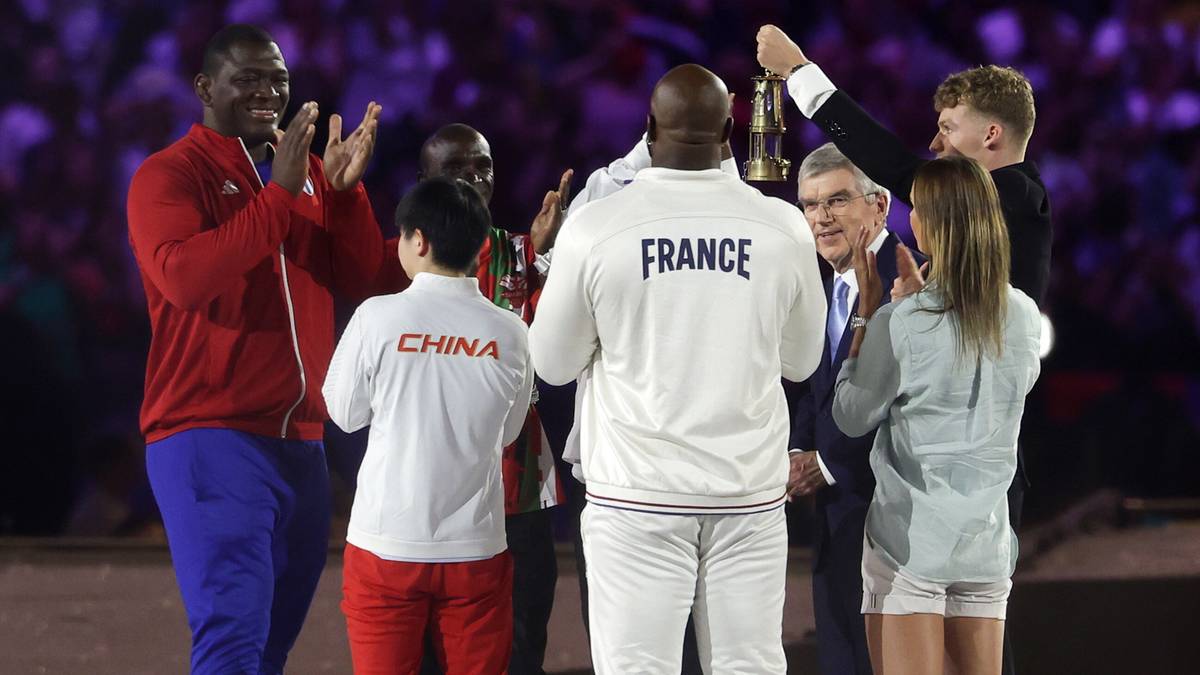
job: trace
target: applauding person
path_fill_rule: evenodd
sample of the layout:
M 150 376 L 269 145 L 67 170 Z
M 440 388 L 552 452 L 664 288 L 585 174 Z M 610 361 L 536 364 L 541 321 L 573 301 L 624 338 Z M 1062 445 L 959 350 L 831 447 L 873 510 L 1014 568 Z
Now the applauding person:
M 276 42 L 261 28 L 238 24 L 220 30 L 209 42 L 193 88 L 203 108 L 203 123 L 194 125 L 185 137 L 147 159 L 133 177 L 128 199 L 129 236 L 145 289 L 152 333 L 141 414 L 148 474 L 163 520 L 193 639 L 192 673 L 279 673 L 301 628 L 325 561 L 330 517 L 330 493 L 322 438 L 326 409 L 319 393 L 333 349 L 333 293 L 357 300 L 378 288 L 385 246 L 361 180 L 374 147 L 380 107 L 370 103 L 360 126 L 343 141 L 340 116 L 331 115 L 324 161 L 309 152 L 319 112 L 316 102 L 303 103 L 284 133 L 278 127 L 289 102 L 289 72 Z
M 977 160 L 993 177 L 1009 242 L 1010 282 L 1040 305 L 1049 283 L 1052 237 L 1051 208 L 1037 165 L 1025 157 L 1036 119 L 1033 90 L 1028 80 L 1014 68 L 986 65 L 950 75 L 938 86 L 933 98 L 938 126 L 928 149 L 938 157 L 963 156 Z M 788 76 L 788 91 L 803 114 L 812 119 L 850 160 L 874 180 L 907 203 L 916 171 L 927 160 L 908 150 L 893 133 L 884 128 L 824 74 L 782 30 L 767 24 L 757 34 L 757 61 L 771 71 Z M 1009 519 L 1014 528 L 1019 530 L 1027 480 L 1022 456 L 1019 448 L 1017 473 L 1009 489 Z M 1011 675 L 1014 667 L 1006 636 L 1005 672 Z
M 877 432 L 869 460 L 877 482 L 867 516 L 863 553 L 863 609 L 875 675 L 942 673 L 947 658 L 960 674 L 991 675 L 1001 671 L 1003 626 L 1017 551 L 1017 539 L 1008 522 L 1006 491 L 1016 471 L 1016 444 L 1025 398 L 1039 374 L 1040 317 L 1034 301 L 1008 284 L 1008 242 L 993 181 L 974 160 L 956 157 L 931 161 L 918 169 L 913 186 L 912 226 L 920 248 L 930 256 L 929 276 L 922 289 L 880 309 L 883 289 L 865 231 L 853 249 L 860 298 L 853 341 L 837 382 L 832 411 L 835 422 L 848 437 Z
M 886 189 L 871 181 L 830 142 L 809 153 L 798 170 L 798 203 L 812 229 L 818 255 L 833 269 L 824 289 L 829 304 L 824 355 L 793 405 L 789 495 L 816 495 L 817 527 L 814 544 L 813 599 L 821 673 L 828 675 L 870 675 L 871 669 L 860 608 L 862 596 L 861 562 L 864 521 L 875 484 L 868 460 L 873 434 L 851 439 L 839 430 L 831 415 L 832 395 L 837 375 L 846 357 L 854 330 L 849 321 L 857 307 L 859 292 L 852 252 L 860 233 L 867 238 L 867 249 L 877 255 L 879 276 L 885 285 L 903 286 L 905 275 L 916 275 L 915 258 L 885 226 L 891 196 Z

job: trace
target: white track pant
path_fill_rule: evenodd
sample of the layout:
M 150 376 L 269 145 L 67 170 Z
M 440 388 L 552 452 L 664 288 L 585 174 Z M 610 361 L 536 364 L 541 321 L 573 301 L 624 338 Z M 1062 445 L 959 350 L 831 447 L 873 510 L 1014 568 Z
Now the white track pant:
M 782 506 L 765 513 L 742 515 L 665 515 L 636 512 L 589 504 L 583 510 L 581 527 L 587 570 L 592 661 L 597 675 L 653 674 L 674 675 L 680 674 L 683 636 L 688 617 L 693 611 L 701 664 L 708 674 L 785 674 L 786 662 L 782 644 L 782 627 L 787 555 L 786 521 Z

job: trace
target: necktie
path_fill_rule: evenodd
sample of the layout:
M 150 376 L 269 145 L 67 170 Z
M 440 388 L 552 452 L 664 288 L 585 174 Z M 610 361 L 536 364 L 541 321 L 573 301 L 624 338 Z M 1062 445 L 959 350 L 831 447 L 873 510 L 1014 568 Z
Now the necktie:
M 832 363 L 836 358 L 838 347 L 848 321 L 848 305 L 847 301 L 849 288 L 847 283 L 840 276 L 835 278 L 832 293 L 831 304 L 827 319 L 827 334 L 830 346 L 830 359 Z

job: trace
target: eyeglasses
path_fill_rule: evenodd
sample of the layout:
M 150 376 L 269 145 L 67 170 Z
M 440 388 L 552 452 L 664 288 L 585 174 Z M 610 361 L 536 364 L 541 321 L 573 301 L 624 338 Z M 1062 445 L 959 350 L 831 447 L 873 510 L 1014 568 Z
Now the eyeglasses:
M 806 216 L 815 216 L 822 207 L 831 215 L 843 215 L 853 201 L 878 194 L 875 191 L 856 196 L 837 195 L 821 200 L 814 201 L 798 200 L 793 203 L 803 211 Z

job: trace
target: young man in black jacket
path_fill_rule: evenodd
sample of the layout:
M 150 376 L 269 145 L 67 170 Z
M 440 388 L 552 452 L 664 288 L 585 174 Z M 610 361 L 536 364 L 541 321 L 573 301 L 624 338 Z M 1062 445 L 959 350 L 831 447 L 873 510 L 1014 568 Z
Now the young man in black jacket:
M 987 65 L 952 74 L 941 83 L 933 96 L 938 128 L 928 149 L 937 156 L 962 155 L 976 160 L 990 172 L 997 189 L 1009 233 L 1011 252 L 1010 283 L 1041 305 L 1049 280 L 1052 236 L 1051 215 L 1046 190 L 1036 166 L 1024 157 L 1036 117 L 1031 83 L 1013 68 Z M 789 94 L 805 116 L 813 120 L 846 156 L 870 178 L 892 192 L 895 197 L 911 206 L 911 187 L 916 170 L 927 160 L 907 149 L 895 135 L 878 123 L 824 74 L 781 29 L 767 24 L 757 33 L 757 57 L 761 66 L 786 77 Z M 1018 530 L 1026 484 L 1023 459 L 1019 455 L 1018 472 L 1009 491 L 1010 523 Z M 1014 672 L 1007 632 L 1003 673 L 1010 675 Z M 898 283 L 911 288 L 924 284 L 919 274 L 903 276 Z
M 1013 68 L 988 65 L 950 75 L 941 84 L 934 95 L 934 107 L 938 114 L 938 129 L 928 149 L 938 156 L 963 155 L 976 160 L 990 172 L 996 185 L 1009 232 L 1012 252 L 1011 283 L 1041 305 L 1048 282 L 1052 233 L 1049 201 L 1037 167 L 1024 156 L 1034 126 L 1035 114 L 1032 88 L 1026 78 Z M 807 59 L 798 46 L 776 26 L 763 26 L 758 33 L 758 61 L 763 67 L 788 77 L 788 90 L 801 112 L 818 124 L 843 153 L 867 175 L 909 205 L 912 180 L 917 168 L 927 160 L 908 150 L 893 133 L 884 128 L 827 78 L 818 66 Z

